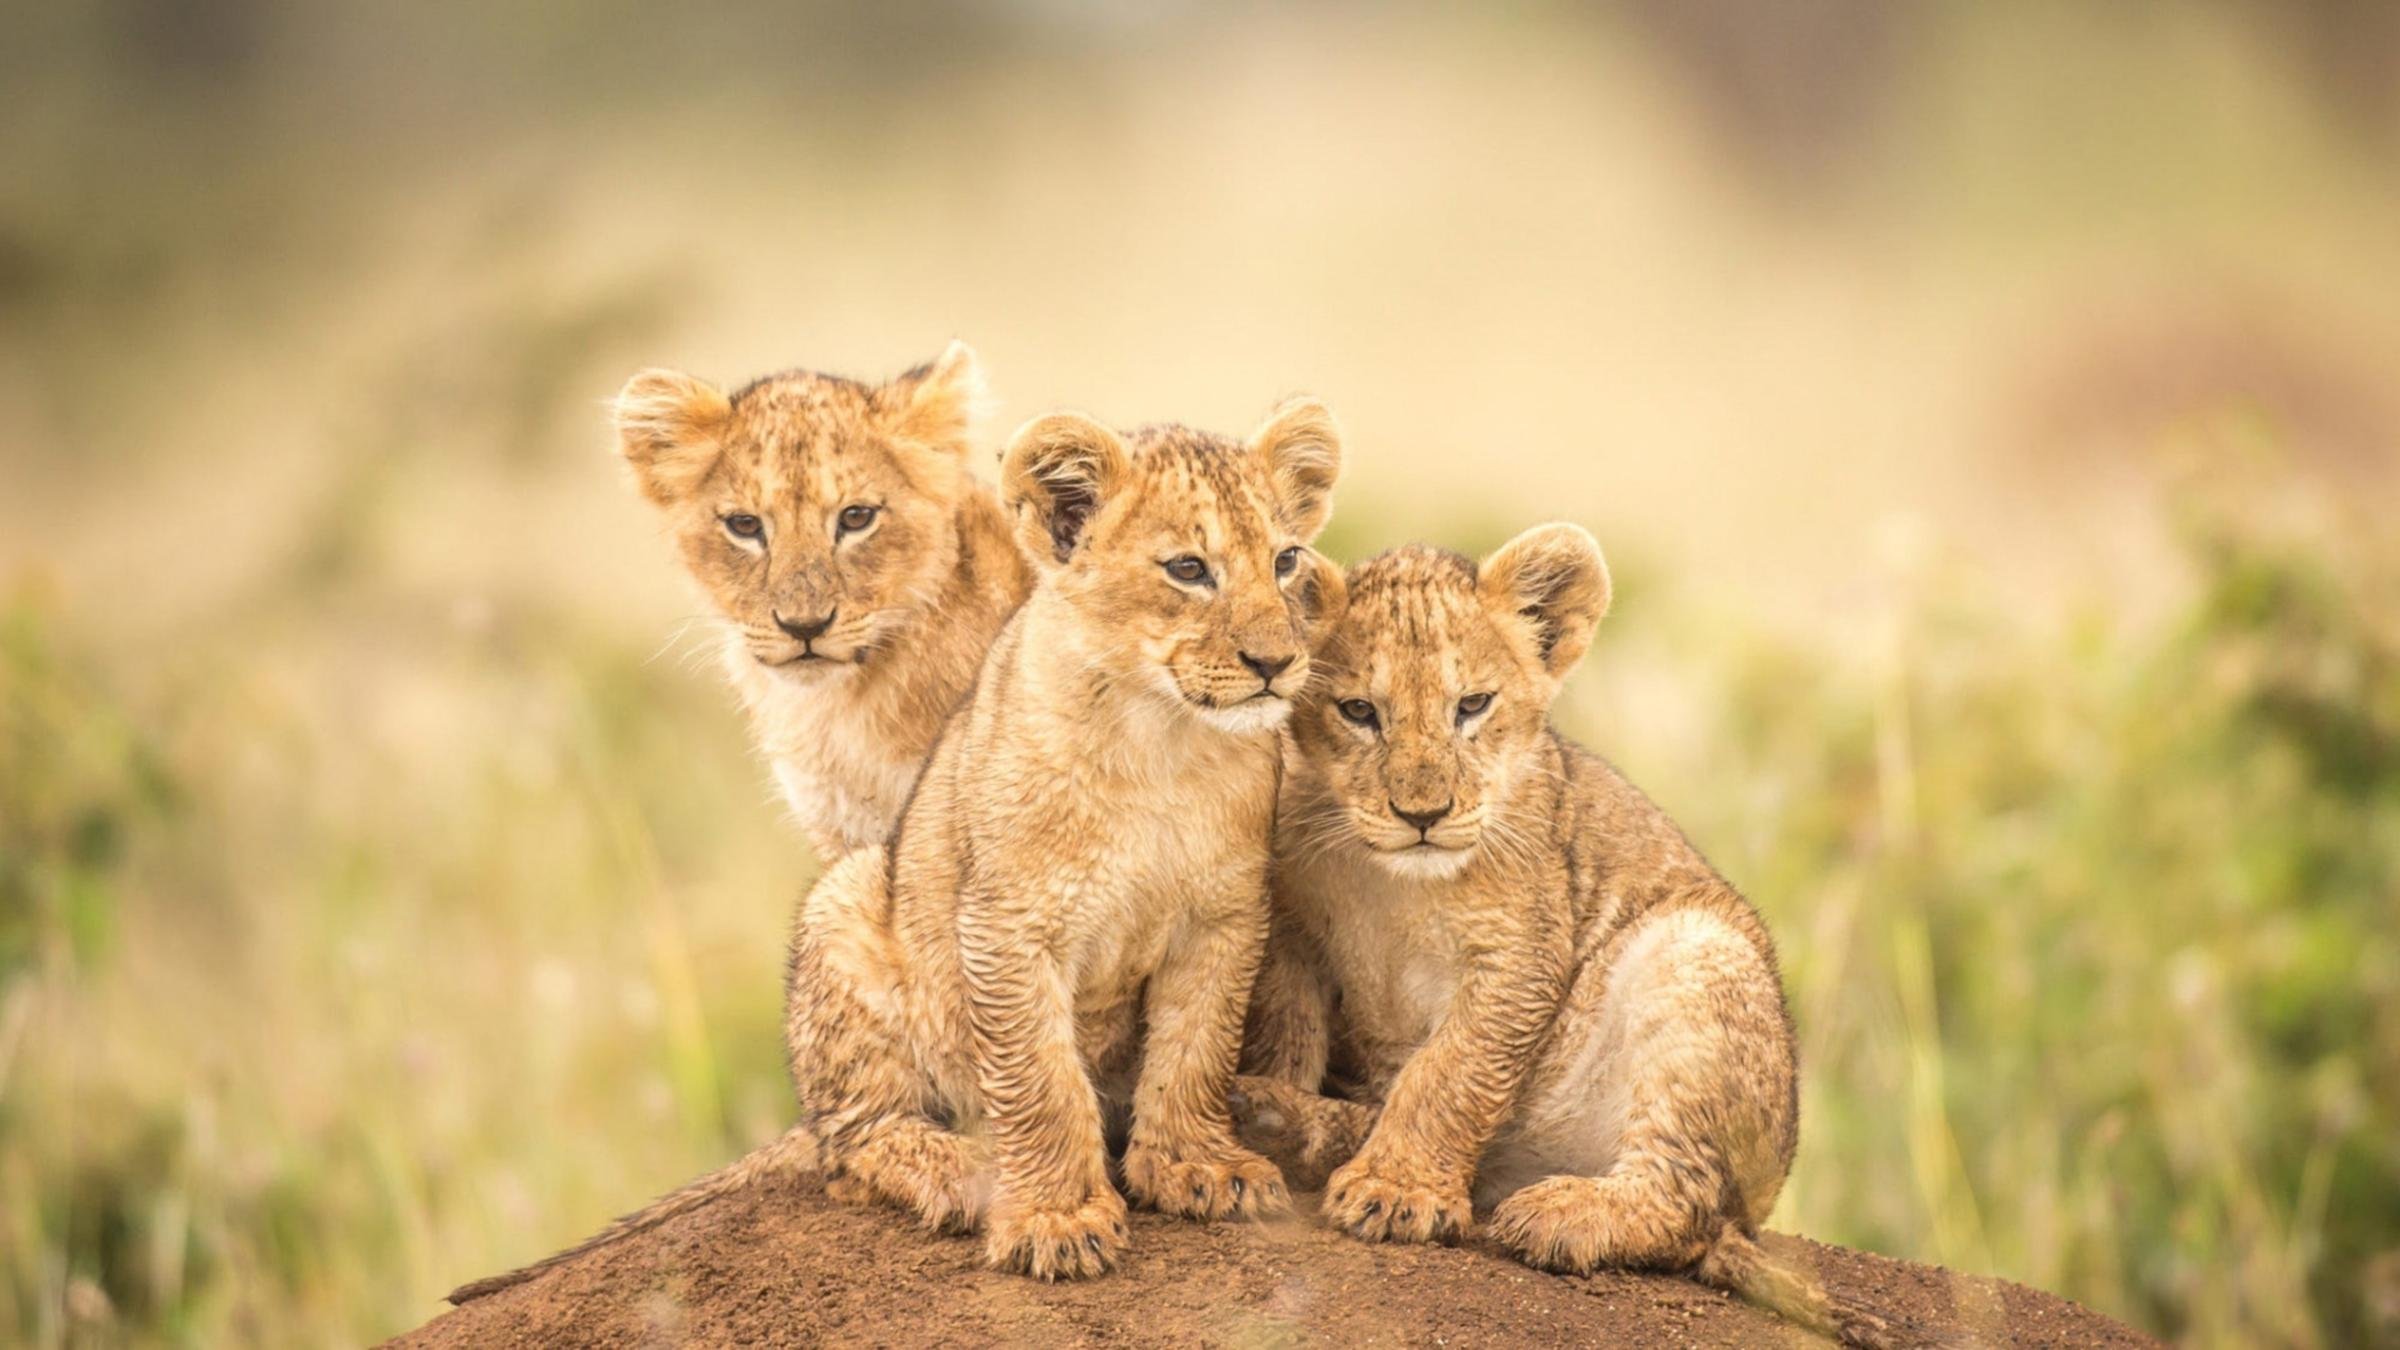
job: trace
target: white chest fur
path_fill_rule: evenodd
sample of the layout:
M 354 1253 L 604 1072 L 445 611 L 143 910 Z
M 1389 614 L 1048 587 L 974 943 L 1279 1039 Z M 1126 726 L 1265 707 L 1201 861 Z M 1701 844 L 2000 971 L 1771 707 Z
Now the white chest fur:
M 1460 956 L 1438 900 L 1442 882 L 1398 876 L 1360 860 L 1327 858 L 1294 879 L 1298 894 L 1334 903 L 1313 903 L 1313 923 L 1350 1017 L 1379 1044 L 1394 1046 L 1420 1044 L 1445 1017 L 1457 988 Z
M 726 655 L 727 670 L 750 716 L 755 739 L 795 822 L 817 839 L 837 841 L 844 851 L 882 841 L 903 805 L 921 767 L 923 746 L 894 744 L 872 704 L 876 691 L 862 683 L 862 672 L 844 669 L 804 683 L 762 668 L 744 652 L 731 648 Z

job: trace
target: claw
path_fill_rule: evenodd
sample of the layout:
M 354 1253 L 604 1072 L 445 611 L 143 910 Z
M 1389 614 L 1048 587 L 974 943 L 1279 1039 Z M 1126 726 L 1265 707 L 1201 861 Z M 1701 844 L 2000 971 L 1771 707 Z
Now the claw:
M 1231 1179 L 1230 1188 L 1235 1201 L 1239 1204 L 1245 1193 L 1245 1182 L 1241 1177 L 1236 1176 Z
M 1090 1251 L 1096 1256 L 1101 1255 L 1102 1249 L 1098 1234 L 1094 1233 L 1086 1236 L 1085 1242 Z
M 1374 1217 L 1382 1211 L 1382 1204 L 1381 1200 L 1369 1201 L 1363 1208 L 1362 1213 L 1364 1217 Z

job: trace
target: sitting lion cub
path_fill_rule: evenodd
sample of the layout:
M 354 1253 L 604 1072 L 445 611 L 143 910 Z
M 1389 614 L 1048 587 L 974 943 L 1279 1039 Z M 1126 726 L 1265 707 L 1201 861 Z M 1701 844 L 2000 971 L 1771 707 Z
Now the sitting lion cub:
M 726 621 L 723 661 L 788 806 L 824 861 L 881 840 L 898 814 L 943 720 L 967 690 L 994 635 L 1030 589 L 1032 578 L 994 493 L 965 466 L 982 379 L 972 350 L 955 341 L 937 360 L 879 386 L 800 370 L 765 377 L 729 395 L 689 374 L 653 369 L 634 375 L 615 402 L 621 448 L 642 493 L 666 515 L 690 574 Z
M 825 1167 L 850 1194 L 901 1204 L 932 1225 L 984 1228 L 990 1263 L 1047 1279 L 1095 1275 L 1113 1266 L 1127 1235 L 1103 1140 L 1102 1100 L 1131 1104 L 1123 1184 L 1137 1203 L 1196 1218 L 1259 1214 L 1286 1203 L 1279 1171 L 1235 1141 L 1227 1105 L 1248 994 L 1267 928 L 1266 870 L 1279 767 L 1278 729 L 1311 671 L 1305 639 L 1314 616 L 1339 604 L 1339 576 L 1306 549 L 1327 518 L 1340 453 L 1330 418 L 1318 404 L 1285 406 L 1246 445 L 1168 425 L 1119 435 L 1073 414 L 1040 418 L 1017 433 L 1003 460 L 1003 494 L 1042 580 L 995 644 L 973 695 L 949 723 L 886 850 L 853 855 L 822 880 L 802 908 L 793 940 L 787 1032 L 796 1082 Z
M 1590 643 L 1611 593 L 1598 545 L 1577 526 L 1546 525 L 1519 535 L 1483 563 L 1420 545 L 1381 556 L 1350 572 L 1346 615 L 1318 644 L 1319 681 L 1297 710 L 1277 843 L 1277 936 L 1253 1011 L 1240 1108 L 1246 1128 L 1297 1130 L 1320 1164 L 1356 1151 L 1326 1182 L 1325 1215 L 1357 1237 L 1401 1241 L 1455 1238 L 1470 1222 L 1470 1196 L 1491 1211 L 1491 1235 L 1534 1266 L 1579 1273 L 1604 1265 L 1681 1268 L 1825 1331 L 1872 1339 L 1873 1319 L 1834 1308 L 1816 1286 L 1775 1269 L 1752 1237 L 1783 1185 L 1796 1143 L 1795 1050 L 1772 943 L 1759 918 L 1655 805 L 1598 758 L 1549 727 L 1549 704 Z M 1358 1078 L 1351 1091 L 1380 1110 L 1313 1096 L 1331 1059 Z

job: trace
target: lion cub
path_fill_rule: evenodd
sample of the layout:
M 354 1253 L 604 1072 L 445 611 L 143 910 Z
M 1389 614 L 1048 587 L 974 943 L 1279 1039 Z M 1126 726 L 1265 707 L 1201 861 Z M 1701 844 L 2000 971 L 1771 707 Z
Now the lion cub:
M 1491 1210 L 1490 1233 L 1531 1265 L 1578 1273 L 1603 1265 L 1682 1268 L 1824 1330 L 1871 1337 L 1872 1319 L 1832 1309 L 1820 1289 L 1771 1267 L 1752 1237 L 1783 1185 L 1796 1143 L 1795 1048 L 1771 939 L 1756 913 L 1654 805 L 1603 761 L 1552 730 L 1547 710 L 1608 606 L 1611 585 L 1598 545 L 1576 526 L 1543 525 L 1518 536 L 1482 563 L 1420 545 L 1384 555 L 1350 572 L 1346 615 L 1318 643 L 1319 681 L 1296 710 L 1276 851 L 1277 942 L 1253 1012 L 1247 1063 L 1267 1078 L 1240 1080 L 1244 1125 L 1296 1127 L 1323 1152 L 1357 1151 L 1326 1182 L 1325 1214 L 1360 1238 L 1407 1241 L 1453 1238 L 1470 1223 L 1470 1197 Z M 1331 1058 L 1357 1078 L 1350 1090 L 1378 1110 L 1313 1097 Z
M 936 360 L 878 386 L 799 370 L 758 379 L 730 395 L 692 376 L 655 368 L 633 376 L 614 405 L 622 449 L 642 493 L 665 513 L 690 574 L 725 621 L 723 663 L 790 810 L 824 860 L 880 841 L 896 818 L 943 720 L 966 691 L 992 638 L 1030 589 L 1032 578 L 994 493 L 965 466 L 983 383 L 973 351 L 956 341 Z
M 1311 671 L 1306 642 L 1314 618 L 1339 604 L 1339 576 L 1306 549 L 1327 518 L 1340 452 L 1331 419 L 1318 404 L 1288 404 L 1245 444 L 1177 427 L 1148 427 L 1124 437 L 1078 415 L 1042 417 L 1017 433 L 1003 459 L 1003 495 L 1042 579 L 995 644 L 971 698 L 949 722 L 886 850 L 851 855 L 811 892 L 794 927 L 787 1031 L 795 1080 L 827 1170 L 850 1195 L 901 1204 L 931 1225 L 984 1228 L 989 1262 L 1046 1279 L 1095 1275 L 1113 1266 L 1127 1235 L 1103 1140 L 1102 1101 L 1131 1105 L 1122 1180 L 1135 1202 L 1195 1218 L 1261 1214 L 1286 1203 L 1277 1168 L 1235 1142 L 1227 1105 L 1248 994 L 1267 928 L 1266 870 L 1279 767 L 1278 730 Z

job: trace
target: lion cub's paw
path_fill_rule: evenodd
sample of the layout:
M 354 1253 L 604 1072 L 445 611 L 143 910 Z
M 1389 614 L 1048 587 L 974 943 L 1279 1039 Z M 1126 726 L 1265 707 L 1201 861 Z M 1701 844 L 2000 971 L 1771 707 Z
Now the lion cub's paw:
M 1608 1217 L 1591 1177 L 1555 1176 L 1516 1191 L 1505 1199 L 1491 1215 L 1489 1235 L 1531 1266 L 1564 1273 L 1585 1274 L 1601 1264 L 1610 1240 Z
M 1328 1181 L 1322 1212 L 1330 1223 L 1365 1241 L 1454 1242 L 1471 1223 L 1471 1202 L 1462 1184 L 1369 1152 L 1336 1170 Z
M 1329 1173 L 1354 1157 L 1370 1135 L 1377 1114 L 1369 1107 L 1309 1093 L 1275 1080 L 1245 1076 L 1236 1078 L 1228 1102 L 1241 1140 L 1274 1158 L 1293 1184 L 1305 1189 L 1321 1189 Z
M 1056 1210 L 995 1209 L 986 1222 L 986 1259 L 994 1267 L 1048 1281 L 1094 1277 L 1114 1268 L 1129 1237 L 1123 1199 L 1111 1191 L 1093 1194 L 1077 1208 Z
M 1167 1214 L 1203 1220 L 1231 1217 L 1256 1218 L 1289 1211 L 1289 1192 L 1279 1168 L 1265 1158 L 1246 1150 L 1230 1149 L 1212 1158 L 1195 1159 L 1172 1156 L 1161 1148 L 1137 1143 L 1125 1153 L 1123 1169 L 1126 1190 L 1137 1202 Z

